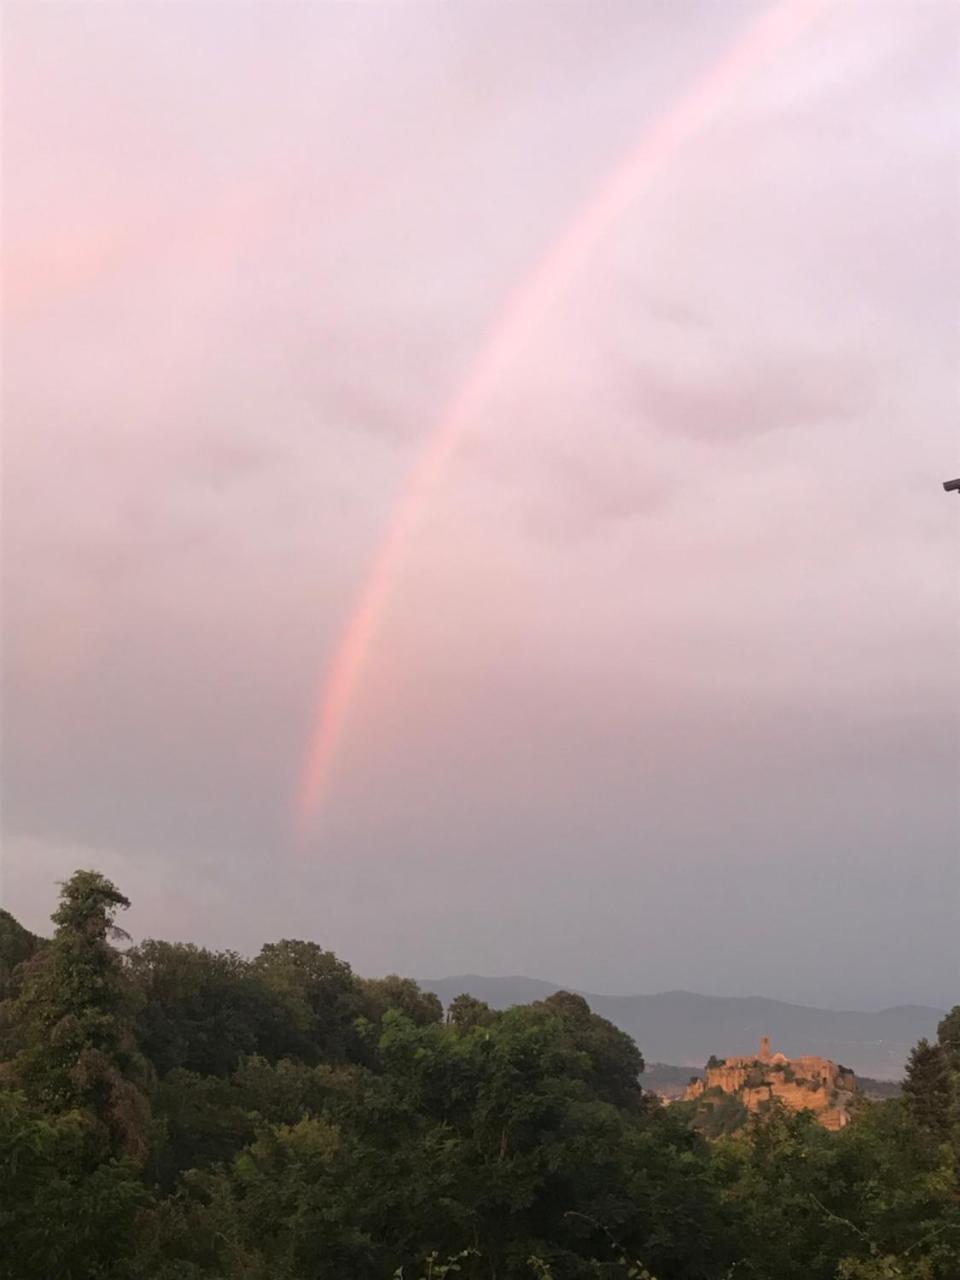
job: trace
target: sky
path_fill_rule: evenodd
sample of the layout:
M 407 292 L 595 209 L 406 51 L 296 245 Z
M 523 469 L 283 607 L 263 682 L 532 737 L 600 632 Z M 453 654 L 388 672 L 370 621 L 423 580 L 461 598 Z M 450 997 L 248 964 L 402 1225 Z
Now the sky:
M 960 260 L 960 11 L 952 1 L 835 0 L 733 87 L 642 183 L 476 399 L 453 454 L 404 527 L 343 714 L 318 810 L 304 833 L 296 801 L 324 687 L 346 627 L 423 457 L 513 296 L 619 167 L 766 11 L 752 2 L 385 0 L 381 3 L 10 3 L 4 5 L 3 905 L 34 929 L 47 929 L 59 882 L 81 865 L 102 869 L 132 899 L 129 932 L 251 952 L 276 937 L 312 937 L 367 974 L 530 974 L 591 991 L 761 995 L 836 1008 L 955 1003 L 960 996 L 960 506 L 940 485 L 960 470 L 957 430 Z

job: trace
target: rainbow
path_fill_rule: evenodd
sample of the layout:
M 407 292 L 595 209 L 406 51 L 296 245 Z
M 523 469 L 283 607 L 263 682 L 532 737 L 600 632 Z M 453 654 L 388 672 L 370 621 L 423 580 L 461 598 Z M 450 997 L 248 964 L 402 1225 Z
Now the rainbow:
M 517 360 L 538 324 L 591 256 L 610 229 L 633 204 L 644 187 L 683 146 L 712 120 L 742 83 L 799 38 L 827 6 L 828 0 L 784 0 L 761 13 L 676 103 L 645 130 L 638 143 L 546 251 L 542 258 L 505 304 L 465 378 L 436 425 L 404 491 L 340 637 L 331 665 L 324 673 L 317 698 L 310 739 L 299 782 L 297 808 L 302 833 L 307 833 L 328 788 L 333 761 L 354 691 L 377 630 L 399 561 L 424 505 L 441 480 L 482 403 L 505 371 Z

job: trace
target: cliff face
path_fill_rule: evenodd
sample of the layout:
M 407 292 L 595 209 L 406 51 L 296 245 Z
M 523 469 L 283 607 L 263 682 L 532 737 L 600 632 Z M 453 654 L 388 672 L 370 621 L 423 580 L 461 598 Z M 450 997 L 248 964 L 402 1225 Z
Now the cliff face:
M 708 1067 L 704 1078 L 691 1082 L 684 1094 L 684 1100 L 694 1100 L 713 1090 L 737 1097 L 749 1112 L 764 1111 L 776 1101 L 793 1111 L 810 1110 L 824 1127 L 830 1130 L 840 1129 L 848 1123 L 850 1106 L 857 1091 L 854 1073 L 831 1061 L 813 1055 L 790 1059 L 781 1054 L 770 1055 L 768 1042 L 764 1036 L 757 1058 L 728 1058 L 718 1065 Z

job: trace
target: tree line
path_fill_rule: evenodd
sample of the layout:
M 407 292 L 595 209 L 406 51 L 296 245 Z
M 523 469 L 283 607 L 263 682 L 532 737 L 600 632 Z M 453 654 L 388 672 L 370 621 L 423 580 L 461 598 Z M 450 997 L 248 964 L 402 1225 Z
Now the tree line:
M 710 1141 L 683 1104 L 665 1107 L 638 1086 L 642 1055 L 631 1039 L 569 992 L 499 1012 L 464 994 L 445 1011 L 437 998 L 401 976 L 362 979 L 340 958 L 312 942 L 285 940 L 266 945 L 254 959 L 156 939 L 131 947 L 115 921 L 128 902 L 118 888 L 96 871 L 78 871 L 62 887 L 52 938 L 43 941 L 0 912 L 0 1277 L 16 1280 L 436 1280 L 575 1280 L 618 1276 L 644 1280 L 952 1280 L 960 1276 L 960 1005 L 942 1021 L 936 1043 L 921 1042 L 911 1056 L 901 1097 L 859 1104 L 847 1128 L 827 1134 L 809 1114 L 774 1110 Z

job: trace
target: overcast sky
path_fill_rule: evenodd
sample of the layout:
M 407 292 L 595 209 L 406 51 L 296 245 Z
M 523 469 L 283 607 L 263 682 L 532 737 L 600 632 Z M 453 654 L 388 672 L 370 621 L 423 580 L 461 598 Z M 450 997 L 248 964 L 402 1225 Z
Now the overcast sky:
M 281 935 L 316 938 L 365 972 L 527 974 L 607 993 L 687 989 L 859 1008 L 960 997 L 958 823 L 960 504 L 939 486 L 960 468 L 957 421 L 960 260 L 960 9 L 953 0 L 840 0 L 726 99 L 643 187 L 493 386 L 404 544 L 345 718 L 322 810 L 306 847 L 296 836 L 295 799 L 322 679 L 412 470 L 509 296 L 651 127 L 698 83 L 762 9 L 732 1 L 12 4 L 5 4 L 4 906 L 44 929 L 61 879 L 79 865 L 101 868 L 133 899 L 130 932 L 252 950 Z

